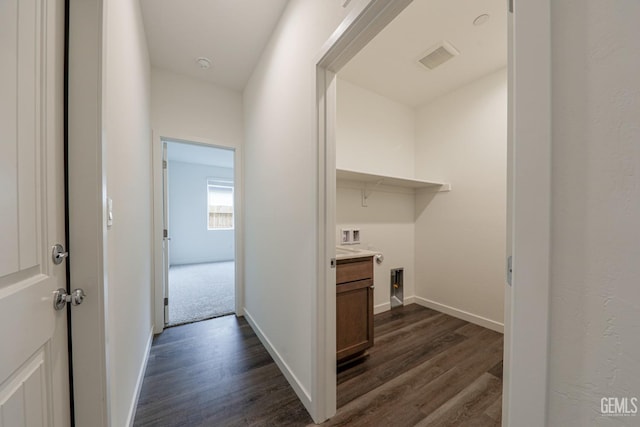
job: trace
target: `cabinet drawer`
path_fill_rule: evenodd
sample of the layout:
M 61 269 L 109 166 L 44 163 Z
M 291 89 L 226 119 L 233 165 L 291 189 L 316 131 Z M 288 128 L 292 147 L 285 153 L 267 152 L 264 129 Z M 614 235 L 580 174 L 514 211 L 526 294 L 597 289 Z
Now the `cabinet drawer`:
M 337 294 L 351 291 L 363 288 L 368 288 L 373 286 L 373 279 L 365 279 L 361 280 L 356 281 L 339 284 L 336 285 L 336 292 Z
M 372 257 L 367 258 L 363 258 L 355 260 L 346 260 L 338 262 L 336 274 L 336 283 L 338 284 L 351 282 L 359 280 L 369 279 L 373 279 L 373 266 Z

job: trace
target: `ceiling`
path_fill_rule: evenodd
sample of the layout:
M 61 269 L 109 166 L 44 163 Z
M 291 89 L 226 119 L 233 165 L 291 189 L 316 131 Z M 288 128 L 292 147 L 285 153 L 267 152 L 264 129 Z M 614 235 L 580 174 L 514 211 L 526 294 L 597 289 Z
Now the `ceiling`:
M 247 82 L 286 5 L 287 0 L 140 0 L 147 41 L 152 65 L 156 67 L 237 90 L 242 90 Z M 195 61 L 199 57 L 206 57 L 212 60 L 212 66 L 208 69 L 202 70 Z
M 414 0 L 401 14 L 380 33 L 339 72 L 339 77 L 386 97 L 412 107 L 416 107 L 491 72 L 506 66 L 507 60 L 507 2 L 503 0 Z M 448 41 L 461 53 L 434 70 L 427 69 L 417 62 L 431 48 L 443 40 Z M 481 26 L 473 26 L 473 20 L 481 14 L 490 14 L 490 19 Z
M 167 160 L 187 163 L 198 164 L 227 168 L 233 168 L 234 164 L 234 151 L 232 150 L 200 145 L 179 142 L 167 141 Z
M 505 0 L 415 0 L 340 71 L 339 77 L 408 106 L 416 107 L 506 65 L 507 57 L 507 13 Z M 140 0 L 152 66 L 238 90 L 243 90 L 286 5 L 287 0 Z M 418 63 L 423 54 L 443 40 L 447 40 L 461 53 L 435 70 L 428 70 Z M 212 60 L 212 67 L 202 70 L 194 60 L 203 56 Z M 473 19 L 485 13 L 490 15 L 489 21 L 479 26 L 473 26 Z

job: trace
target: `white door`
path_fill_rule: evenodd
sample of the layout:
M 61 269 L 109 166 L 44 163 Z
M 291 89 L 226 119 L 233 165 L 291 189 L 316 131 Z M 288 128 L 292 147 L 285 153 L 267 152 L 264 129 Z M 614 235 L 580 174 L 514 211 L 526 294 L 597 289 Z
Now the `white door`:
M 52 262 L 51 249 L 55 243 L 64 243 L 63 113 L 64 5 L 61 0 L 0 0 L 0 297 L 0 426 L 70 426 L 67 332 L 67 310 L 55 311 L 53 307 L 53 294 L 56 289 L 65 287 L 66 262 L 56 265 Z

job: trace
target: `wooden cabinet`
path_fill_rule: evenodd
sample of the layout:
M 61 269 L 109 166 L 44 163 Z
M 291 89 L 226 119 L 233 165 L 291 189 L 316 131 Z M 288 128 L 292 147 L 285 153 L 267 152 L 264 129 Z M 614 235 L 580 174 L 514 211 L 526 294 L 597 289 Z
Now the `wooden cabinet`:
M 337 260 L 336 277 L 336 324 L 337 330 L 336 336 L 337 358 L 338 362 L 357 356 L 373 345 L 373 257 Z

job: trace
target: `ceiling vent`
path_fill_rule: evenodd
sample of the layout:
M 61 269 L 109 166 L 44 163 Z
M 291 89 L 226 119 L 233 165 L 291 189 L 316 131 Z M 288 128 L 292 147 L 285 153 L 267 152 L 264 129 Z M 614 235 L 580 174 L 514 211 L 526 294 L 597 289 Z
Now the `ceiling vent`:
M 444 41 L 429 50 L 426 55 L 419 60 L 422 65 L 431 70 L 436 68 L 459 54 L 459 52 L 449 42 Z

